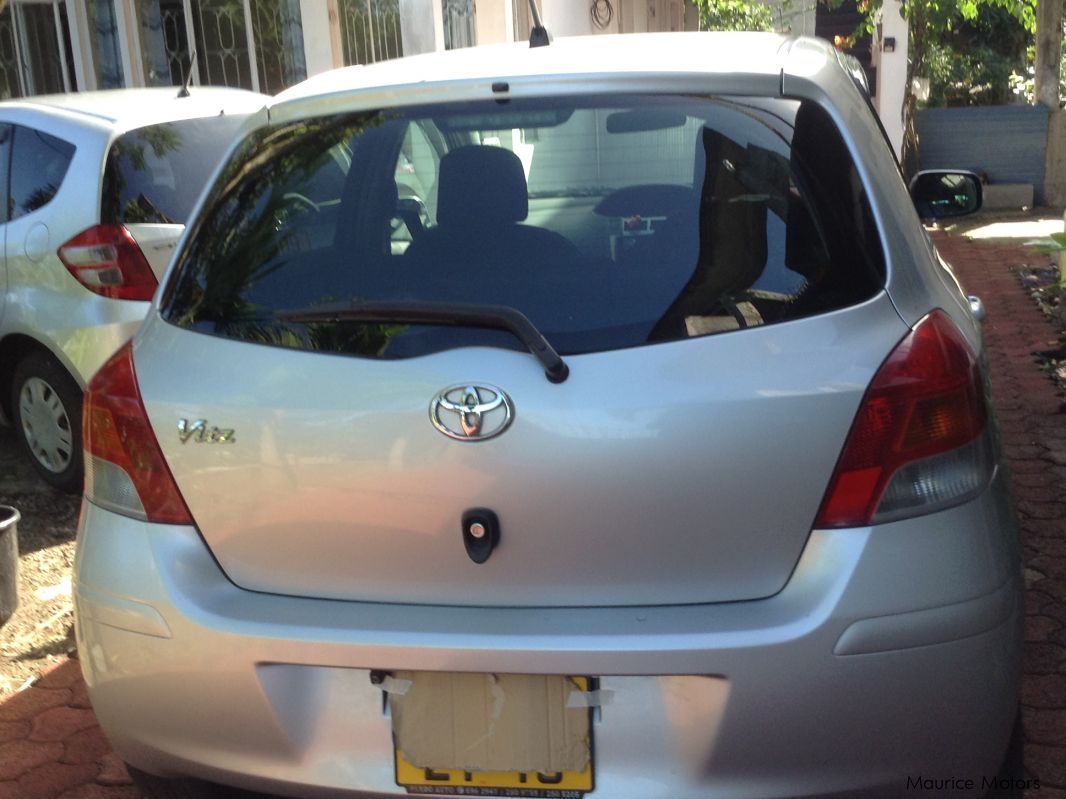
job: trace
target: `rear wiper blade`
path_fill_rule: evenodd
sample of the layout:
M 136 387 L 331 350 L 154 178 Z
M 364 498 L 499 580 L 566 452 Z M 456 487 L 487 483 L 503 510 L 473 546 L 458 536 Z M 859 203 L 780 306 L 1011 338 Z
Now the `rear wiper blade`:
M 375 302 L 327 305 L 277 313 L 275 318 L 284 322 L 303 323 L 350 321 L 361 322 L 377 322 L 489 328 L 508 331 L 518 338 L 544 366 L 546 377 L 553 383 L 562 383 L 569 376 L 569 367 L 527 316 L 512 307 L 500 305 L 476 305 L 411 301 L 413 302 Z

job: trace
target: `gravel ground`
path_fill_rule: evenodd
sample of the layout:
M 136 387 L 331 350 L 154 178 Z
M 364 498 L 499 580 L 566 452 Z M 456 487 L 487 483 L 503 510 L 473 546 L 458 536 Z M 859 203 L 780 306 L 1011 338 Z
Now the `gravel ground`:
M 0 504 L 15 506 L 23 517 L 18 524 L 19 542 L 19 609 L 0 631 L 0 702 L 44 670 L 63 661 L 73 645 L 70 577 L 74 554 L 74 543 L 80 498 L 55 491 L 42 482 L 20 452 L 12 428 L 0 426 Z
M 1059 345 L 1034 353 L 1038 366 L 1066 393 L 1066 285 L 1063 281 L 1066 270 L 1061 267 L 1059 259 L 1066 256 L 1045 254 L 1030 248 L 1028 258 L 1017 267 L 1019 277 L 1035 302 L 1049 320 L 1062 334 Z M 945 228 L 954 236 L 965 236 L 974 240 L 1007 246 L 1022 245 L 1031 241 L 1050 243 L 1049 234 L 1062 232 L 1065 224 L 1062 209 L 1038 208 L 1031 211 L 982 212 Z
M 1034 255 L 1032 262 L 1019 268 L 1020 278 L 1038 305 L 1051 322 L 1064 334 L 1064 340 L 1059 346 L 1036 353 L 1038 362 L 1043 370 L 1056 382 L 1060 389 L 1066 391 L 1066 285 L 1063 284 L 1060 266 L 1047 255 Z

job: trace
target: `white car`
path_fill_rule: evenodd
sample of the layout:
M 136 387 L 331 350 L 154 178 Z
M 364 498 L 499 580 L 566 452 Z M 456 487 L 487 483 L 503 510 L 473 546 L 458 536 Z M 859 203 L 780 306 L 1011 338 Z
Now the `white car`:
M 82 389 L 99 366 L 137 330 L 191 208 L 244 118 L 264 105 L 267 96 L 240 90 L 196 87 L 185 97 L 175 87 L 32 97 L 0 104 L 0 195 L 7 198 L 0 211 L 3 250 L 0 254 L 0 408 L 17 429 L 19 438 L 39 474 L 51 485 L 70 492 L 82 490 L 80 418 Z
M 960 215 L 980 207 L 980 182 L 968 172 L 923 173 L 909 190 L 864 92 L 826 41 L 761 34 L 660 34 L 558 39 L 549 46 L 458 50 L 325 74 L 281 94 L 248 124 L 196 211 L 142 328 L 93 378 L 86 395 L 86 494 L 79 531 L 74 590 L 80 660 L 97 718 L 144 793 L 155 798 L 197 796 L 198 781 L 295 797 L 475 796 L 550 799 L 752 799 L 904 796 L 928 784 L 957 786 L 937 795 L 1018 794 L 1022 782 L 1008 751 L 1018 711 L 1022 620 L 1020 548 L 987 395 L 979 321 L 927 238 L 914 203 L 930 216 Z

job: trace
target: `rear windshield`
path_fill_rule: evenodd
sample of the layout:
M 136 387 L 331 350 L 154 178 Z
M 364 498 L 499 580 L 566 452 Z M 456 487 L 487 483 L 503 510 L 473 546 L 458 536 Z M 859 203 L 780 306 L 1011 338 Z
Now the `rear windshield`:
M 818 106 L 786 98 L 611 96 L 417 107 L 316 119 L 262 129 L 245 141 L 215 187 L 164 297 L 164 318 L 192 330 L 266 344 L 389 359 L 412 357 L 464 345 L 523 347 L 508 332 L 383 321 L 292 320 L 306 310 L 371 303 L 505 305 L 523 312 L 562 355 L 608 350 L 743 330 L 834 310 L 869 299 L 884 286 L 883 252 L 862 185 L 836 127 Z
M 111 144 L 105 169 L 101 222 L 106 224 L 125 223 L 185 223 L 196 200 L 246 117 L 242 114 L 176 121 L 139 128 L 123 134 Z

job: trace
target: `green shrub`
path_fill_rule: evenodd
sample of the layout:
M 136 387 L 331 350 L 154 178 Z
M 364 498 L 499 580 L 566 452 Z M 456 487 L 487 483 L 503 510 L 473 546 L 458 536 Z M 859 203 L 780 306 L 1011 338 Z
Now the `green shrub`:
M 994 105 L 1007 104 L 1012 98 L 1012 76 L 1016 68 L 1015 61 L 987 47 L 977 46 L 966 52 L 959 52 L 950 45 L 937 42 L 930 45 L 929 59 L 927 63 L 930 91 L 927 103 L 928 107 Z
M 737 31 L 773 31 L 773 16 L 770 7 L 756 0 L 693 0 L 699 11 L 700 30 Z

